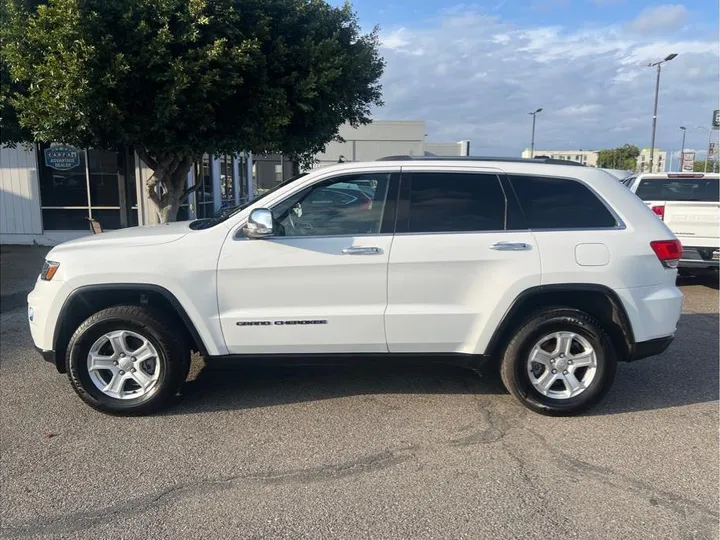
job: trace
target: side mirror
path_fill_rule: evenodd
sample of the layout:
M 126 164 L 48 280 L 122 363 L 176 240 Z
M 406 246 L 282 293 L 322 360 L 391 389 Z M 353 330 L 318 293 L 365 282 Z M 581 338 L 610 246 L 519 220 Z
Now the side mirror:
M 270 237 L 274 235 L 273 217 L 271 210 L 264 208 L 253 209 L 250 215 L 247 223 L 244 228 L 244 232 L 247 237 L 251 239 L 260 239 Z

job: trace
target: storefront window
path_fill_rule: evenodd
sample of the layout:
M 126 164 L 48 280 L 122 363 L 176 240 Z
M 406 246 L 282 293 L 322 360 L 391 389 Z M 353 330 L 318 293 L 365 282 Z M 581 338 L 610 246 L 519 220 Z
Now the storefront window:
M 76 166 L 64 169 L 55 169 L 43 163 L 44 174 L 40 177 L 41 203 L 42 207 L 50 207 L 54 209 L 59 209 L 69 207 L 88 207 L 88 202 L 86 180 L 86 156 L 83 150 L 77 148 L 75 158 Z M 52 156 L 41 153 L 40 158 L 57 167 L 66 165 L 53 163 Z
M 120 199 L 118 187 L 118 156 L 117 152 L 94 150 L 88 150 L 90 183 L 89 181 L 90 195 L 90 202 L 92 207 L 111 207 L 119 210 L 120 203 Z
M 247 158 L 242 154 L 234 156 L 238 163 L 238 177 L 239 195 L 238 199 L 240 204 L 244 204 L 248 202 L 248 193 L 247 170 Z
M 214 213 L 213 187 L 210 163 L 210 158 L 206 153 L 200 162 L 196 163 L 195 176 L 196 180 L 199 184 L 199 188 L 195 191 L 196 209 L 196 217 L 201 218 L 212 217 Z
M 219 157 L 220 165 L 220 187 L 222 203 L 221 207 L 231 206 L 235 204 L 235 196 L 233 166 L 233 157 L 229 155 L 224 155 Z
M 59 144 L 44 144 L 39 146 L 41 206 L 44 230 L 89 230 L 89 219 L 96 219 L 104 230 L 118 229 L 127 223 L 127 219 L 122 219 L 123 212 L 127 212 L 127 203 L 137 205 L 134 184 L 134 174 L 126 175 L 128 167 L 132 168 L 132 163 L 126 163 L 119 152 L 81 149 Z M 133 183 L 132 187 L 125 184 L 125 178 L 130 178 Z M 135 203 L 125 200 L 130 193 Z

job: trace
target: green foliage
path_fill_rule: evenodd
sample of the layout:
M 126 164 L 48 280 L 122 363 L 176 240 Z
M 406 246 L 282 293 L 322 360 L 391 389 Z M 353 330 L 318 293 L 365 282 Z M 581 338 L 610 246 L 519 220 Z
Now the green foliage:
M 707 165 L 707 171 L 705 165 L 705 160 L 695 161 L 694 166 L 694 172 L 718 172 L 719 168 L 718 167 L 718 160 L 709 159 Z
M 608 168 L 626 170 L 635 170 L 637 157 L 639 156 L 640 152 L 639 148 L 634 145 L 626 144 L 621 147 L 610 149 L 600 150 L 599 153 L 597 166 L 600 168 Z
M 36 8 L 22 0 L 2 0 L 5 14 L 1 56 L 18 86 L 10 101 L 18 112 L 19 123 L 37 140 L 58 141 L 78 146 L 111 149 L 132 145 L 155 172 L 149 192 L 159 183 L 162 193 L 177 192 L 172 176 L 179 182 L 193 159 L 204 153 L 229 153 L 241 150 L 284 153 L 291 156 L 303 157 L 322 151 L 345 121 L 357 126 L 368 122 L 371 107 L 382 103 L 379 80 L 384 68 L 377 31 L 362 34 L 350 4 L 335 8 L 321 0 L 52 0 Z

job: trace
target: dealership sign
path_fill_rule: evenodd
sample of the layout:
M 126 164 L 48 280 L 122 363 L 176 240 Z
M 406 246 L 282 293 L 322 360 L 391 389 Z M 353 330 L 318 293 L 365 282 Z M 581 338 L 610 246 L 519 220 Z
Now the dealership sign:
M 690 152 L 683 152 L 682 157 L 682 166 L 681 170 L 684 172 L 691 172 L 694 170 L 695 156 L 695 152 L 694 151 Z
M 59 145 L 50 147 L 44 150 L 45 165 L 51 168 L 62 171 L 72 169 L 80 165 L 80 154 L 81 150 L 70 146 Z
M 712 127 L 716 129 L 720 128 L 720 109 L 718 110 L 714 110 L 713 117 Z

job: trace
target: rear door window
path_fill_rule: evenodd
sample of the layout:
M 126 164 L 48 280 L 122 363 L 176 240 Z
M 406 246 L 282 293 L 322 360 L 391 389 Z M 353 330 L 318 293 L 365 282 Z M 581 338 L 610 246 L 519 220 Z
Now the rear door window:
M 636 196 L 645 201 L 661 200 L 674 201 L 689 201 L 718 202 L 720 196 L 719 183 L 717 179 L 690 178 L 659 178 L 655 179 L 642 179 L 636 191 Z
M 447 172 L 414 172 L 403 176 L 403 182 L 410 182 L 409 197 L 407 215 L 398 218 L 398 232 L 424 233 L 497 231 L 505 228 L 506 200 L 498 175 L 485 173 Z
M 576 180 L 567 178 L 520 175 L 507 175 L 518 199 L 529 229 L 570 229 L 611 228 L 617 226 L 617 220 L 595 193 L 582 183 Z M 516 223 L 509 223 L 511 229 L 524 228 Z

